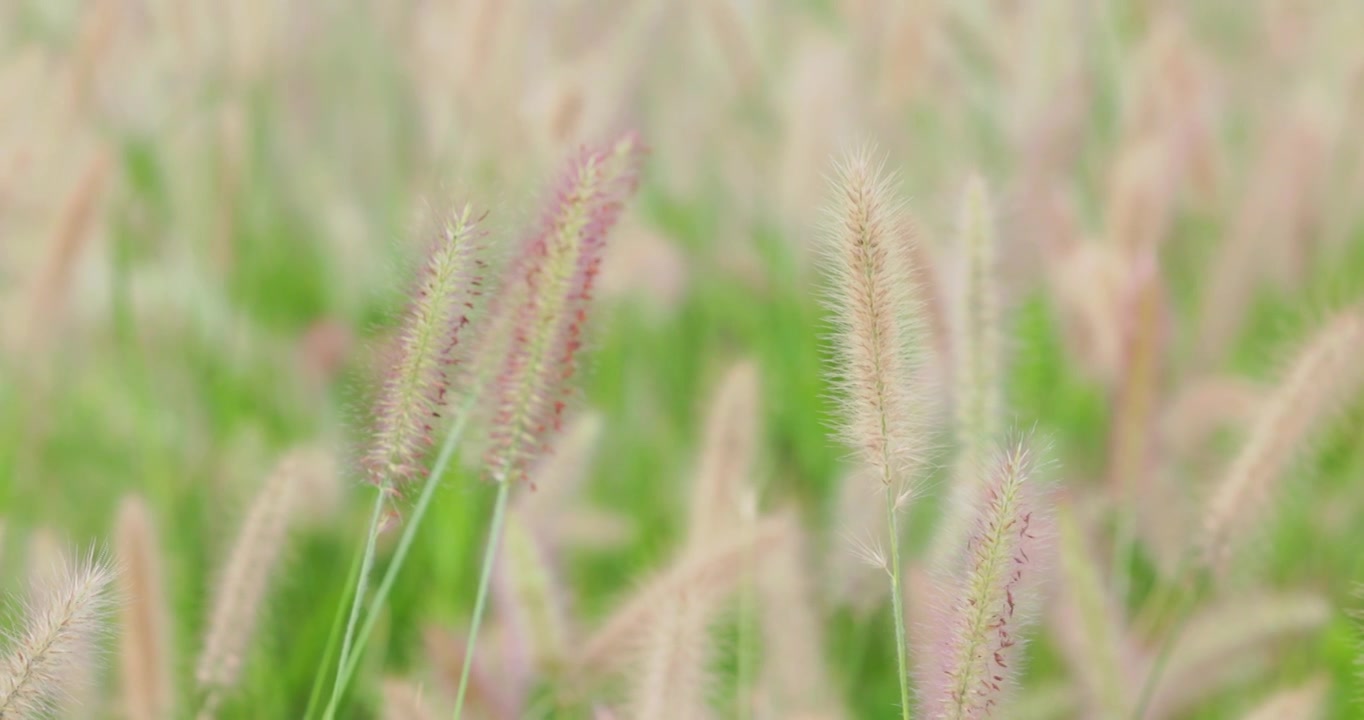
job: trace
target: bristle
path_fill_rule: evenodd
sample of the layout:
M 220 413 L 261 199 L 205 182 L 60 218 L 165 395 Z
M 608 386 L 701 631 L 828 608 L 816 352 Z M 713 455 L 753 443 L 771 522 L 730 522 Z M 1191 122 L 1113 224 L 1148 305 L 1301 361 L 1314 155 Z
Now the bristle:
M 412 292 L 411 305 L 397 341 L 392 364 L 379 395 L 374 416 L 374 436 L 365 460 L 373 484 L 394 486 L 413 477 L 418 471 L 421 458 L 432 441 L 432 430 L 441 413 L 449 386 L 449 367 L 457 362 L 463 350 L 463 334 L 478 295 L 483 271 L 480 256 L 482 231 L 479 225 L 481 218 L 467 205 L 446 219 L 427 259 L 421 278 Z
M 494 389 L 494 415 L 488 463 L 492 476 L 499 481 L 524 479 L 527 470 L 551 434 L 558 430 L 583 333 L 596 276 L 599 271 L 605 240 L 636 184 L 641 150 L 637 137 L 627 134 L 606 149 L 585 149 L 567 169 L 535 235 L 531 239 L 507 284 L 525 286 L 515 292 L 520 304 L 506 312 L 511 325 L 507 352 Z
M 121 503 L 115 527 L 115 552 L 123 571 L 119 584 L 123 605 L 119 614 L 120 636 L 120 678 L 124 715 L 129 720 L 157 720 L 174 716 L 169 634 L 170 611 L 167 605 L 160 537 L 146 502 L 138 496 L 129 496 Z
M 834 380 L 842 400 L 844 415 L 839 434 L 896 494 L 900 494 L 918 459 L 917 445 L 921 411 L 909 389 L 922 355 L 923 333 L 919 323 L 906 240 L 900 235 L 909 229 L 892 187 L 893 179 L 865 148 L 847 155 L 838 166 L 832 188 L 836 199 L 829 209 L 830 227 L 824 234 L 824 249 L 831 275 L 829 294 L 835 326 L 834 349 L 837 356 Z
M 63 569 L 35 588 L 22 630 L 13 639 L 0 667 L 0 717 L 30 718 L 48 716 L 62 705 L 64 699 L 78 690 L 70 685 L 75 680 L 92 677 L 98 651 L 98 643 L 111 602 L 107 587 L 114 581 L 116 573 L 103 558 L 91 555 L 78 562 L 67 562 Z
M 958 275 L 955 284 L 952 361 L 957 458 L 942 522 L 935 534 L 929 556 L 931 565 L 939 565 L 958 548 L 969 527 L 971 507 L 982 482 L 977 472 L 999 434 L 1002 417 L 1001 339 L 998 276 L 992 212 L 987 187 L 980 177 L 972 177 L 964 191 L 960 210 Z
M 842 713 L 826 665 L 822 621 L 808 569 L 810 565 L 805 539 L 800 533 L 794 531 L 786 541 L 776 546 L 765 556 L 758 573 L 758 614 L 763 640 L 763 667 L 761 685 L 769 693 L 777 717 L 840 717 Z
M 200 690 L 207 696 L 200 717 L 213 717 L 218 702 L 236 686 L 249 653 L 259 619 L 269 588 L 287 544 L 289 531 L 306 499 L 298 474 L 307 469 L 297 453 L 290 453 L 281 460 L 256 495 L 244 519 L 220 573 L 208 619 L 207 632 L 198 658 L 195 677 Z
M 705 551 L 683 559 L 642 586 L 614 611 L 606 621 L 583 643 L 575 659 L 575 670 L 580 674 L 591 675 L 619 665 L 630 656 L 630 650 L 637 645 L 640 634 L 656 620 L 660 609 L 683 591 L 700 591 L 722 598 L 736 589 L 754 560 L 767 552 L 791 533 L 792 529 L 786 519 L 775 518 L 757 521 L 750 530 L 739 532 L 718 540 Z
M 1011 444 L 995 464 L 977 505 L 975 525 L 948 595 L 939 609 L 940 616 L 935 625 L 945 637 L 941 642 L 932 644 L 921 686 L 921 711 L 931 720 L 974 720 L 991 716 L 1018 671 L 1024 629 L 1028 625 L 1033 589 L 1029 586 L 1037 581 L 1045 540 L 1046 508 L 1039 498 L 1032 454 L 1025 443 Z
M 754 487 L 754 470 L 760 430 L 760 400 L 757 368 L 750 362 L 741 362 L 730 369 L 712 396 L 710 407 L 702 433 L 701 455 L 693 484 L 687 538 L 693 547 L 710 542 L 723 529 L 733 527 L 739 518 L 741 501 L 748 488 Z
M 1268 698 L 1255 708 L 1243 716 L 1243 720 L 1318 720 L 1324 716 L 1328 685 L 1325 678 L 1317 678 L 1299 686 L 1279 691 Z
M 1354 397 L 1364 379 L 1364 364 L 1357 361 L 1364 350 L 1364 312 L 1353 308 L 1338 315 L 1317 332 L 1300 352 L 1280 383 L 1264 401 L 1242 447 L 1208 501 L 1204 511 L 1200 548 L 1203 560 L 1216 570 L 1225 570 L 1242 537 L 1263 523 L 1273 500 L 1275 482 L 1322 419 L 1340 403 Z

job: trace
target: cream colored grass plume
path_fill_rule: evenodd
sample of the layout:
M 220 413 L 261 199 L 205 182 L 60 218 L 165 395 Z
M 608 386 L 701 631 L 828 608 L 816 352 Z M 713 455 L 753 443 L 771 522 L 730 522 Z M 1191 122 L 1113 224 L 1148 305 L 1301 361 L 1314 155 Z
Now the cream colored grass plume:
M 290 530 L 306 497 L 301 491 L 310 484 L 302 475 L 316 470 L 309 450 L 296 450 L 283 457 L 254 498 L 219 575 L 208 617 L 207 631 L 196 665 L 195 678 L 203 699 L 199 715 L 201 719 L 214 718 L 218 705 L 239 683 L 271 584 L 283 557 Z
M 123 571 L 119 580 L 119 592 L 124 602 L 118 614 L 119 628 L 119 674 L 122 711 L 126 720 L 160 720 L 173 717 L 175 692 L 172 682 L 170 632 L 171 613 L 167 603 L 161 540 L 151 510 L 140 496 L 127 496 L 120 505 L 115 526 L 115 552 Z
M 691 490 L 691 506 L 687 536 L 673 568 L 681 568 L 706 557 L 728 534 L 739 538 L 749 534 L 755 521 L 752 502 L 755 497 L 753 476 L 760 424 L 758 374 L 754 364 L 744 361 L 731 367 L 713 394 L 702 432 L 702 446 Z M 677 585 L 666 596 L 660 595 L 653 617 L 641 628 L 645 639 L 634 651 L 638 662 L 630 677 L 631 716 L 637 718 L 705 718 L 713 715 L 709 705 L 712 626 L 730 590 L 727 582 Z M 758 559 L 769 554 L 754 553 L 733 565 L 734 588 L 752 580 Z M 787 524 L 788 536 L 796 530 L 793 522 Z M 621 610 L 630 611 L 630 603 Z
M 885 172 L 884 162 L 874 159 L 871 149 L 864 147 L 848 153 L 837 165 L 832 183 L 833 201 L 828 209 L 822 247 L 830 280 L 828 293 L 834 326 L 835 367 L 831 374 L 838 391 L 844 417 L 839 426 L 839 435 L 894 493 L 902 493 L 918 459 L 922 410 L 909 385 L 923 359 L 923 335 L 912 282 L 912 269 L 903 235 L 909 231 L 908 221 L 894 188 L 895 176 Z
M 753 476 L 761 428 L 759 371 L 751 361 L 743 361 L 730 368 L 713 394 L 703 430 L 702 449 L 694 479 L 689 517 L 688 544 L 693 547 L 709 542 L 719 532 L 734 525 L 739 516 L 744 497 L 755 485 Z
M 909 223 L 893 187 L 895 180 L 866 146 L 846 154 L 837 164 L 831 187 L 833 197 L 821 243 L 828 274 L 828 299 L 834 324 L 833 345 L 835 360 L 831 375 L 843 412 L 838 434 L 881 481 L 887 515 L 890 577 L 903 717 L 910 717 L 907 644 L 904 626 L 897 513 L 913 497 L 913 482 L 920 459 L 925 394 L 916 397 L 913 385 L 924 357 L 924 331 L 911 278 Z
M 1331 411 L 1358 394 L 1364 378 L 1364 309 L 1352 308 L 1336 315 L 1309 339 L 1278 384 L 1264 400 L 1242 446 L 1208 500 L 1203 515 L 1200 548 L 1204 561 L 1217 570 L 1225 571 L 1241 539 L 1256 527 L 1262 526 L 1273 503 L 1275 484 L 1317 426 Z
M 977 471 L 989 454 L 1000 432 L 1003 410 L 1001 373 L 1002 355 L 999 289 L 993 213 L 987 186 L 981 177 L 972 176 L 963 193 L 959 217 L 957 274 L 954 285 L 952 334 L 952 380 L 957 456 L 942 524 L 935 534 L 929 558 L 930 564 L 936 567 L 947 561 L 960 545 L 969 529 L 971 505 L 982 483 Z
M 31 593 L 22 628 L 10 640 L 0 663 L 0 718 L 33 718 L 49 716 L 58 710 L 69 711 L 65 700 L 80 691 L 73 683 L 92 680 L 99 651 L 99 643 L 112 602 L 109 587 L 115 580 L 116 572 L 104 558 L 92 553 L 77 561 L 63 559 L 60 568 L 38 579 Z

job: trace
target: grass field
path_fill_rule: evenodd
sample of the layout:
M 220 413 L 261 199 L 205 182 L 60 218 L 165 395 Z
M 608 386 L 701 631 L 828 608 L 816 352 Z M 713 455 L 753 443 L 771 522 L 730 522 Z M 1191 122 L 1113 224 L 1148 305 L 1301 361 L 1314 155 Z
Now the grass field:
M 374 434 L 373 410 L 432 227 L 467 202 L 483 213 L 492 267 L 516 267 L 573 153 L 633 129 L 645 147 L 637 188 L 609 236 L 565 410 L 568 429 L 601 422 L 581 478 L 566 491 L 517 481 L 511 503 L 545 492 L 550 500 L 522 513 L 562 615 L 551 660 L 537 655 L 548 631 L 518 615 L 518 591 L 495 588 L 464 717 L 889 718 L 901 715 L 892 601 L 881 569 L 860 567 L 854 541 L 887 530 L 856 508 L 878 489 L 837 435 L 846 402 L 829 379 L 839 368 L 829 257 L 818 249 L 840 207 L 836 163 L 860 142 L 875 145 L 913 219 L 924 364 L 907 382 L 918 404 L 916 498 L 898 514 L 916 718 L 937 650 L 920 641 L 927 595 L 948 592 L 954 566 L 929 561 L 965 467 L 960 409 L 971 344 L 960 342 L 965 240 L 958 209 L 968 177 L 979 176 L 992 199 L 984 214 L 997 256 L 982 284 L 999 302 L 996 440 L 1024 436 L 1044 460 L 1036 476 L 1055 535 L 1029 595 L 1038 609 L 993 718 L 1136 718 L 1149 691 L 1146 718 L 1364 717 L 1364 393 L 1364 7 L 1354 2 L 732 2 L 485 0 L 306 3 L 17 0 L 0 8 L 0 567 L 9 602 L 0 619 L 14 633 L 38 612 L 51 567 L 95 549 L 125 572 L 96 642 L 73 649 L 49 681 L 70 691 L 47 715 L 0 706 L 0 718 L 317 718 L 334 685 L 339 621 L 349 607 L 375 492 L 359 462 Z M 335 718 L 450 718 L 497 488 L 489 469 L 491 411 L 477 410 L 384 603 Z M 775 588 L 757 580 L 777 556 L 758 552 L 690 638 L 698 651 L 665 674 L 695 698 L 641 711 L 649 647 L 582 683 L 575 654 L 647 578 L 698 548 L 694 492 L 707 464 L 706 422 L 734 365 L 754 366 L 756 408 L 732 419 L 741 467 L 721 529 L 794 513 L 794 573 Z M 261 570 L 260 605 L 238 612 L 232 680 L 205 682 L 202 667 L 216 602 L 243 589 L 226 568 L 252 503 L 278 511 L 279 540 L 242 561 L 242 576 Z M 830 689 L 816 706 L 801 706 L 813 687 L 780 675 L 768 621 L 805 607 L 813 656 L 793 674 Z M 434 454 L 390 506 L 369 590 L 389 568 Z M 1243 476 L 1248 488 L 1231 494 L 1229 560 L 1202 564 L 1219 491 Z M 150 562 L 126 558 L 119 521 L 139 497 L 157 534 Z M 1305 365 L 1300 350 L 1332 327 L 1333 355 Z M 684 601 L 669 597 L 643 625 L 658 628 Z M 25 639 L 11 633 L 3 699 Z M 443 422 L 472 386 L 454 381 Z M 531 477 L 555 477 L 551 452 Z M 286 455 L 299 463 L 265 484 Z M 504 543 L 502 567 L 523 557 Z M 404 708 L 413 687 L 426 707 Z

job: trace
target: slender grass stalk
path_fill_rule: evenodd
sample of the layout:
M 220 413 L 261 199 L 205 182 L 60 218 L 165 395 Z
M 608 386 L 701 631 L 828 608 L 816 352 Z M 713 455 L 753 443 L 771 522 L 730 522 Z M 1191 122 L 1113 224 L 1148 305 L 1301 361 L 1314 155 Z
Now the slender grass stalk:
M 1192 616 L 1193 601 L 1186 601 L 1180 605 L 1175 625 L 1166 635 L 1159 648 L 1154 662 L 1141 687 L 1132 720 L 1143 720 L 1154 698 L 1159 678 L 1169 661 L 1178 639 Z
M 499 487 L 483 560 L 481 575 L 468 637 L 455 704 L 454 718 L 458 720 L 461 716 L 479 631 L 484 612 L 498 547 L 500 542 L 510 492 L 511 482 L 505 478 L 498 482 Z
M 356 669 L 363 650 L 378 620 L 379 614 L 403 566 L 417 532 L 434 496 L 435 491 L 451 461 L 454 451 L 465 431 L 468 418 L 480 393 L 474 391 L 469 393 L 444 441 L 440 451 L 396 546 L 391 560 L 369 606 L 369 610 L 360 626 L 355 639 L 353 651 L 347 661 L 339 666 L 332 697 L 323 716 L 325 720 L 333 720 L 339 705 L 339 701 Z
M 347 616 L 344 598 L 338 606 L 322 659 L 318 666 L 312 689 L 304 715 L 304 720 L 311 720 L 315 712 L 320 706 L 328 668 L 333 667 L 334 657 L 338 651 L 338 646 Z M 353 590 L 356 586 L 363 556 L 363 545 L 361 551 L 356 553 L 345 582 L 342 587 Z
M 383 525 L 382 521 L 385 502 L 385 488 L 375 487 L 375 501 L 368 527 L 367 537 L 355 592 L 353 596 L 337 667 L 347 666 L 351 656 L 357 624 L 363 607 L 370 575 L 372 571 L 377 547 L 377 540 Z M 339 684 L 340 674 L 337 682 L 333 689 L 333 704 L 341 689 Z
M 905 608 L 901 575 L 900 544 L 897 516 L 897 499 L 888 486 L 885 490 L 889 533 L 890 566 L 889 571 L 892 590 L 892 604 L 891 611 L 894 618 L 897 654 L 897 666 L 899 670 L 902 714 L 907 720 L 910 716 L 910 691 L 908 678 L 909 666 L 907 649 L 908 645 L 904 614 Z

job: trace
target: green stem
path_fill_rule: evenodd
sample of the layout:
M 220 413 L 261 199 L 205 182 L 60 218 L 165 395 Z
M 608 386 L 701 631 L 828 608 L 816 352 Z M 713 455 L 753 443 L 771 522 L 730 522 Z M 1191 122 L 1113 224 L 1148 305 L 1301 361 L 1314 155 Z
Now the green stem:
M 504 519 L 510 493 L 511 482 L 503 477 L 498 483 L 499 487 L 482 565 L 481 575 L 472 618 L 454 710 L 454 719 L 460 720 L 478 635 L 484 612 Z
M 355 639 L 354 650 L 342 664 L 339 670 L 332 698 L 324 715 L 324 720 L 334 720 L 341 696 L 347 686 L 357 667 L 364 648 L 379 619 L 379 612 L 383 607 L 409 552 L 418 530 L 463 433 L 471 410 L 479 393 L 471 392 L 445 439 L 435 463 L 423 486 L 422 491 L 395 549 L 393 557 L 375 593 L 369 609 Z
M 910 696 L 907 640 L 904 614 L 905 610 L 901 577 L 901 567 L 895 494 L 891 490 L 891 486 L 887 485 L 885 489 L 886 497 L 886 508 L 889 531 L 891 590 L 892 588 L 892 612 L 895 624 L 898 668 L 901 694 L 901 706 L 903 720 L 910 720 Z
M 364 603 L 370 575 L 372 571 L 386 498 L 384 488 L 376 486 L 376 498 L 369 525 L 365 549 L 347 623 L 338 664 L 338 674 L 328 706 L 327 717 L 331 718 L 337 706 L 344 688 L 341 679 L 341 671 L 349 662 L 353 649 L 356 629 Z
M 343 602 L 338 606 L 321 662 L 318 666 L 308 704 L 303 717 L 307 720 L 311 720 L 321 701 L 327 667 L 332 663 L 346 618 L 344 595 Z M 342 587 L 353 589 L 357 583 L 363 555 L 363 546 L 360 551 L 356 553 L 346 580 Z
M 1135 712 L 1133 716 L 1134 720 L 1143 720 L 1154 697 L 1159 680 L 1168 662 L 1179 637 L 1193 614 L 1197 589 L 1191 589 L 1186 582 L 1179 585 L 1185 591 L 1178 599 L 1172 600 L 1173 605 L 1172 610 L 1175 614 L 1175 623 L 1165 635 L 1160 645 L 1154 664 L 1143 682 L 1138 698 Z

